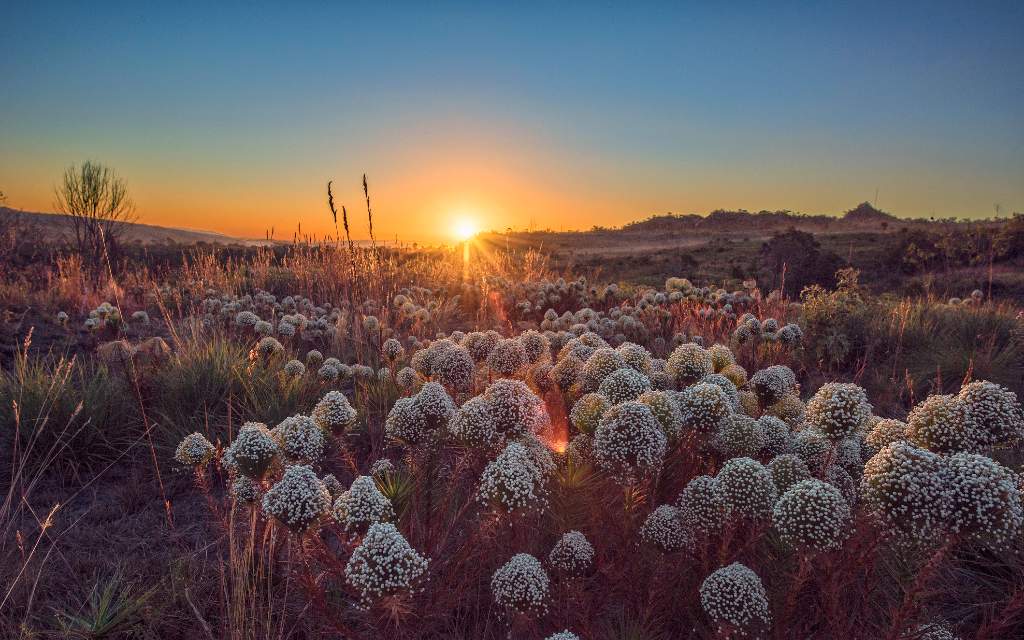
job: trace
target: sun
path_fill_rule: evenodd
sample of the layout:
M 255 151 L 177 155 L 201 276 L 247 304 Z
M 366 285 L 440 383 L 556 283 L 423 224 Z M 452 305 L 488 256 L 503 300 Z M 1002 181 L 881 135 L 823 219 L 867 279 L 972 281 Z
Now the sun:
M 455 237 L 460 241 L 466 241 L 476 235 L 477 231 L 477 227 L 472 219 L 465 217 L 460 217 L 455 222 L 452 230 Z

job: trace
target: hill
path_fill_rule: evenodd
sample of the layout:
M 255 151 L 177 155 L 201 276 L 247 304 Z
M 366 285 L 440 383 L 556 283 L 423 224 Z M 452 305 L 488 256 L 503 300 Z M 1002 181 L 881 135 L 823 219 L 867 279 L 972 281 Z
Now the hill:
M 123 238 L 125 242 L 145 245 L 166 244 L 192 244 L 199 243 L 222 244 L 257 244 L 261 242 L 238 238 L 215 232 L 184 229 L 137 223 L 126 223 Z M 71 238 L 72 232 L 71 223 L 68 217 L 60 214 L 23 211 L 6 207 L 0 207 L 0 218 L 7 218 L 20 228 L 31 229 L 41 239 L 51 242 L 67 240 Z

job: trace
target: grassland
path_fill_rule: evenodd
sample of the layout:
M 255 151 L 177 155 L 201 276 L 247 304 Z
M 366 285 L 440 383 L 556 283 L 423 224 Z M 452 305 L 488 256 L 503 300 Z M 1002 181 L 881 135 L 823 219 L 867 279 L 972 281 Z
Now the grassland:
M 585 639 L 694 637 L 1005 638 L 1024 630 L 1024 549 L 1020 495 L 1024 338 L 1021 218 L 977 223 L 902 221 L 861 208 L 843 220 L 785 214 L 660 217 L 615 230 L 481 234 L 463 260 L 462 248 L 359 248 L 309 242 L 245 246 L 124 244 L 98 270 L 62 245 L 12 237 L 5 245 L 0 343 L 0 487 L 0 636 L 16 638 L 548 638 L 565 629 Z M 245 462 L 248 441 L 270 446 L 264 467 Z M 392 564 L 361 564 L 376 544 L 390 544 Z M 910 479 L 934 494 L 920 495 L 895 489 Z M 288 488 L 289 500 L 265 500 Z

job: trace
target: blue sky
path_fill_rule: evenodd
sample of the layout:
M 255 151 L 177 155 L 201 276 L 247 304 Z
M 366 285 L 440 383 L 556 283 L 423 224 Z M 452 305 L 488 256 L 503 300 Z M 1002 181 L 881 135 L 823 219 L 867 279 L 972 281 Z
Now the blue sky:
M 264 229 L 326 231 L 323 183 L 336 179 L 341 201 L 356 208 L 360 175 L 368 172 L 386 231 L 410 239 L 429 236 L 457 216 L 472 216 L 484 227 L 537 225 L 581 229 L 666 212 L 703 212 L 719 207 L 837 213 L 879 193 L 879 205 L 902 216 L 989 216 L 997 202 L 1007 211 L 1024 209 L 1024 3 L 770 4 L 622 3 L 408 4 L 262 3 L 177 3 L 155 8 L 131 3 L 7 3 L 1 15 L 0 186 L 14 207 L 50 209 L 53 185 L 66 165 L 92 157 L 113 166 L 129 181 L 143 221 L 261 236 Z

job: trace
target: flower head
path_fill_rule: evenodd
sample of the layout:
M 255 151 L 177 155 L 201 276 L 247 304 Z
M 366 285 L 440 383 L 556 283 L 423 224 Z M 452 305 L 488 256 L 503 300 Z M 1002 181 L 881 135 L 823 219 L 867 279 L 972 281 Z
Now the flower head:
M 294 465 L 287 468 L 281 479 L 264 494 L 262 502 L 263 511 L 281 522 L 294 531 L 300 533 L 304 531 L 330 508 L 330 497 L 326 487 L 308 465 Z
M 521 553 L 514 556 L 493 575 L 491 583 L 492 592 L 497 605 L 513 613 L 526 614 L 542 614 L 547 612 L 550 580 L 539 561 L 532 555 Z

